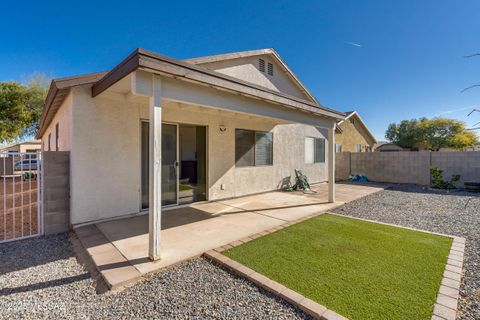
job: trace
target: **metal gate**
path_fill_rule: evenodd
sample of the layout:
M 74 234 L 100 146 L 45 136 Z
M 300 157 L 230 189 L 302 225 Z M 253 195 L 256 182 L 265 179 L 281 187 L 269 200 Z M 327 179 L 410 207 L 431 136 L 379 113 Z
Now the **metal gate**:
M 28 238 L 38 236 L 43 234 L 43 195 L 42 156 L 41 152 L 2 152 L 0 158 L 0 243 Z

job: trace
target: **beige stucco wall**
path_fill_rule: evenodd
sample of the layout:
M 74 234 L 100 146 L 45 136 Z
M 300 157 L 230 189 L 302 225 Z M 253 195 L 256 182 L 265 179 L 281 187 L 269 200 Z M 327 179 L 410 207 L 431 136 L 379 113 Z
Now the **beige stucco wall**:
M 362 152 L 368 151 L 366 149 L 367 145 L 372 149 L 375 142 L 370 139 L 368 134 L 364 128 L 360 123 L 360 121 L 354 118 L 354 123 L 352 123 L 351 119 L 348 119 L 341 124 L 340 127 L 342 131 L 341 133 L 335 133 L 335 144 L 342 144 L 342 152 L 356 152 L 355 145 L 360 143 L 362 147 Z
M 44 151 L 48 151 L 48 137 L 51 133 L 51 151 L 55 151 L 56 133 L 55 127 L 58 122 L 59 126 L 59 151 L 70 151 L 72 142 L 71 143 L 72 131 L 72 108 L 73 100 L 72 93 L 69 93 L 62 104 L 49 125 L 45 131 L 41 139 L 42 143 L 42 147 Z
M 23 153 L 26 152 L 32 152 L 34 151 L 41 150 L 41 144 L 35 144 L 23 143 L 19 145 L 19 151 Z
M 274 90 L 307 100 L 312 100 L 307 96 L 306 96 L 292 80 L 276 61 L 268 55 L 263 55 L 259 56 L 256 56 L 216 62 L 201 64 L 201 66 L 252 83 Z M 267 74 L 267 65 L 268 61 L 274 65 L 274 75 L 272 76 Z M 265 73 L 259 71 L 258 66 L 259 58 L 265 60 Z
M 92 99 L 90 87 L 75 87 L 73 91 L 73 116 L 71 162 L 71 223 L 75 224 L 140 212 L 140 119 L 148 119 L 148 106 L 145 101 L 136 104 L 126 99 L 124 95 L 106 93 Z M 325 181 L 327 176 L 327 164 L 304 164 L 304 140 L 306 136 L 317 137 L 326 136 L 326 130 L 307 125 L 292 124 L 285 121 L 241 115 L 225 111 L 206 112 L 202 109 L 191 105 L 186 109 L 174 101 L 163 101 L 162 114 L 163 121 L 193 124 L 207 126 L 208 164 L 208 200 L 215 200 L 277 189 L 282 179 L 293 174 L 295 168 L 302 169 L 312 182 Z M 240 168 L 235 168 L 234 136 L 236 128 L 269 131 L 273 131 L 274 143 L 273 166 Z M 313 115 L 291 110 L 292 118 L 304 119 L 312 123 L 324 124 L 328 122 L 320 118 L 316 121 Z M 260 109 L 263 103 L 257 100 L 248 101 L 243 97 L 232 97 L 231 101 L 238 101 L 238 106 L 257 104 Z M 218 128 L 221 124 L 228 129 L 222 134 Z M 201 95 L 192 92 L 192 96 L 203 100 Z M 171 96 L 180 93 L 171 89 Z M 210 89 L 201 86 L 203 93 Z M 218 97 L 227 93 L 216 93 Z M 285 118 L 285 110 L 280 114 Z M 221 190 L 222 183 L 226 187 Z
M 73 123 L 72 148 L 70 156 L 71 170 L 71 223 L 73 224 L 117 216 L 119 215 L 138 212 L 140 207 L 140 147 L 139 143 L 140 133 L 138 108 L 133 107 L 124 99 L 111 100 L 102 98 L 92 98 L 90 87 L 75 87 L 73 91 Z

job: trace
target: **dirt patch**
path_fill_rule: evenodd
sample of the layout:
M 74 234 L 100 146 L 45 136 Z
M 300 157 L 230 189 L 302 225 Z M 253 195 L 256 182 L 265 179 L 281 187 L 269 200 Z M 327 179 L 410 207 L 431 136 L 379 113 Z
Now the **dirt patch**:
M 0 178 L 0 242 L 2 241 L 34 235 L 38 233 L 38 180 L 34 179 L 29 179 L 25 180 L 20 177 Z

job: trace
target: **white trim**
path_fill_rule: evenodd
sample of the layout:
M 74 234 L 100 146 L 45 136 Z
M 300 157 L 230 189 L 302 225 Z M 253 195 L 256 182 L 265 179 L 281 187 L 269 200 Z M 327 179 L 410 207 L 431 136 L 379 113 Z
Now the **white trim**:
M 162 81 L 158 76 L 152 75 L 151 79 L 152 91 L 152 95 L 149 100 L 149 111 L 150 115 L 149 120 L 149 195 L 149 244 L 148 251 L 149 259 L 153 261 L 160 259 L 161 229 L 161 213 L 162 209 L 161 205 L 162 169 L 161 163 L 162 161 L 162 152 L 161 148 L 162 136 Z

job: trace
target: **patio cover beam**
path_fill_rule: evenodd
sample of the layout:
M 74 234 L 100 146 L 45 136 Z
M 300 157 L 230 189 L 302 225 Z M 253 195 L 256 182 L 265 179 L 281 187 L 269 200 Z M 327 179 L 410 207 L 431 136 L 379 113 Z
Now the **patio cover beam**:
M 328 128 L 328 146 L 327 150 L 328 156 L 328 200 L 331 204 L 335 202 L 335 127 Z
M 149 128 L 149 213 L 149 248 L 148 252 L 150 261 L 160 260 L 161 220 L 161 184 L 162 136 L 162 108 L 161 104 L 162 98 L 162 84 L 161 80 L 158 76 L 152 75 L 151 80 L 152 95 L 149 100 L 149 111 L 150 115 Z

